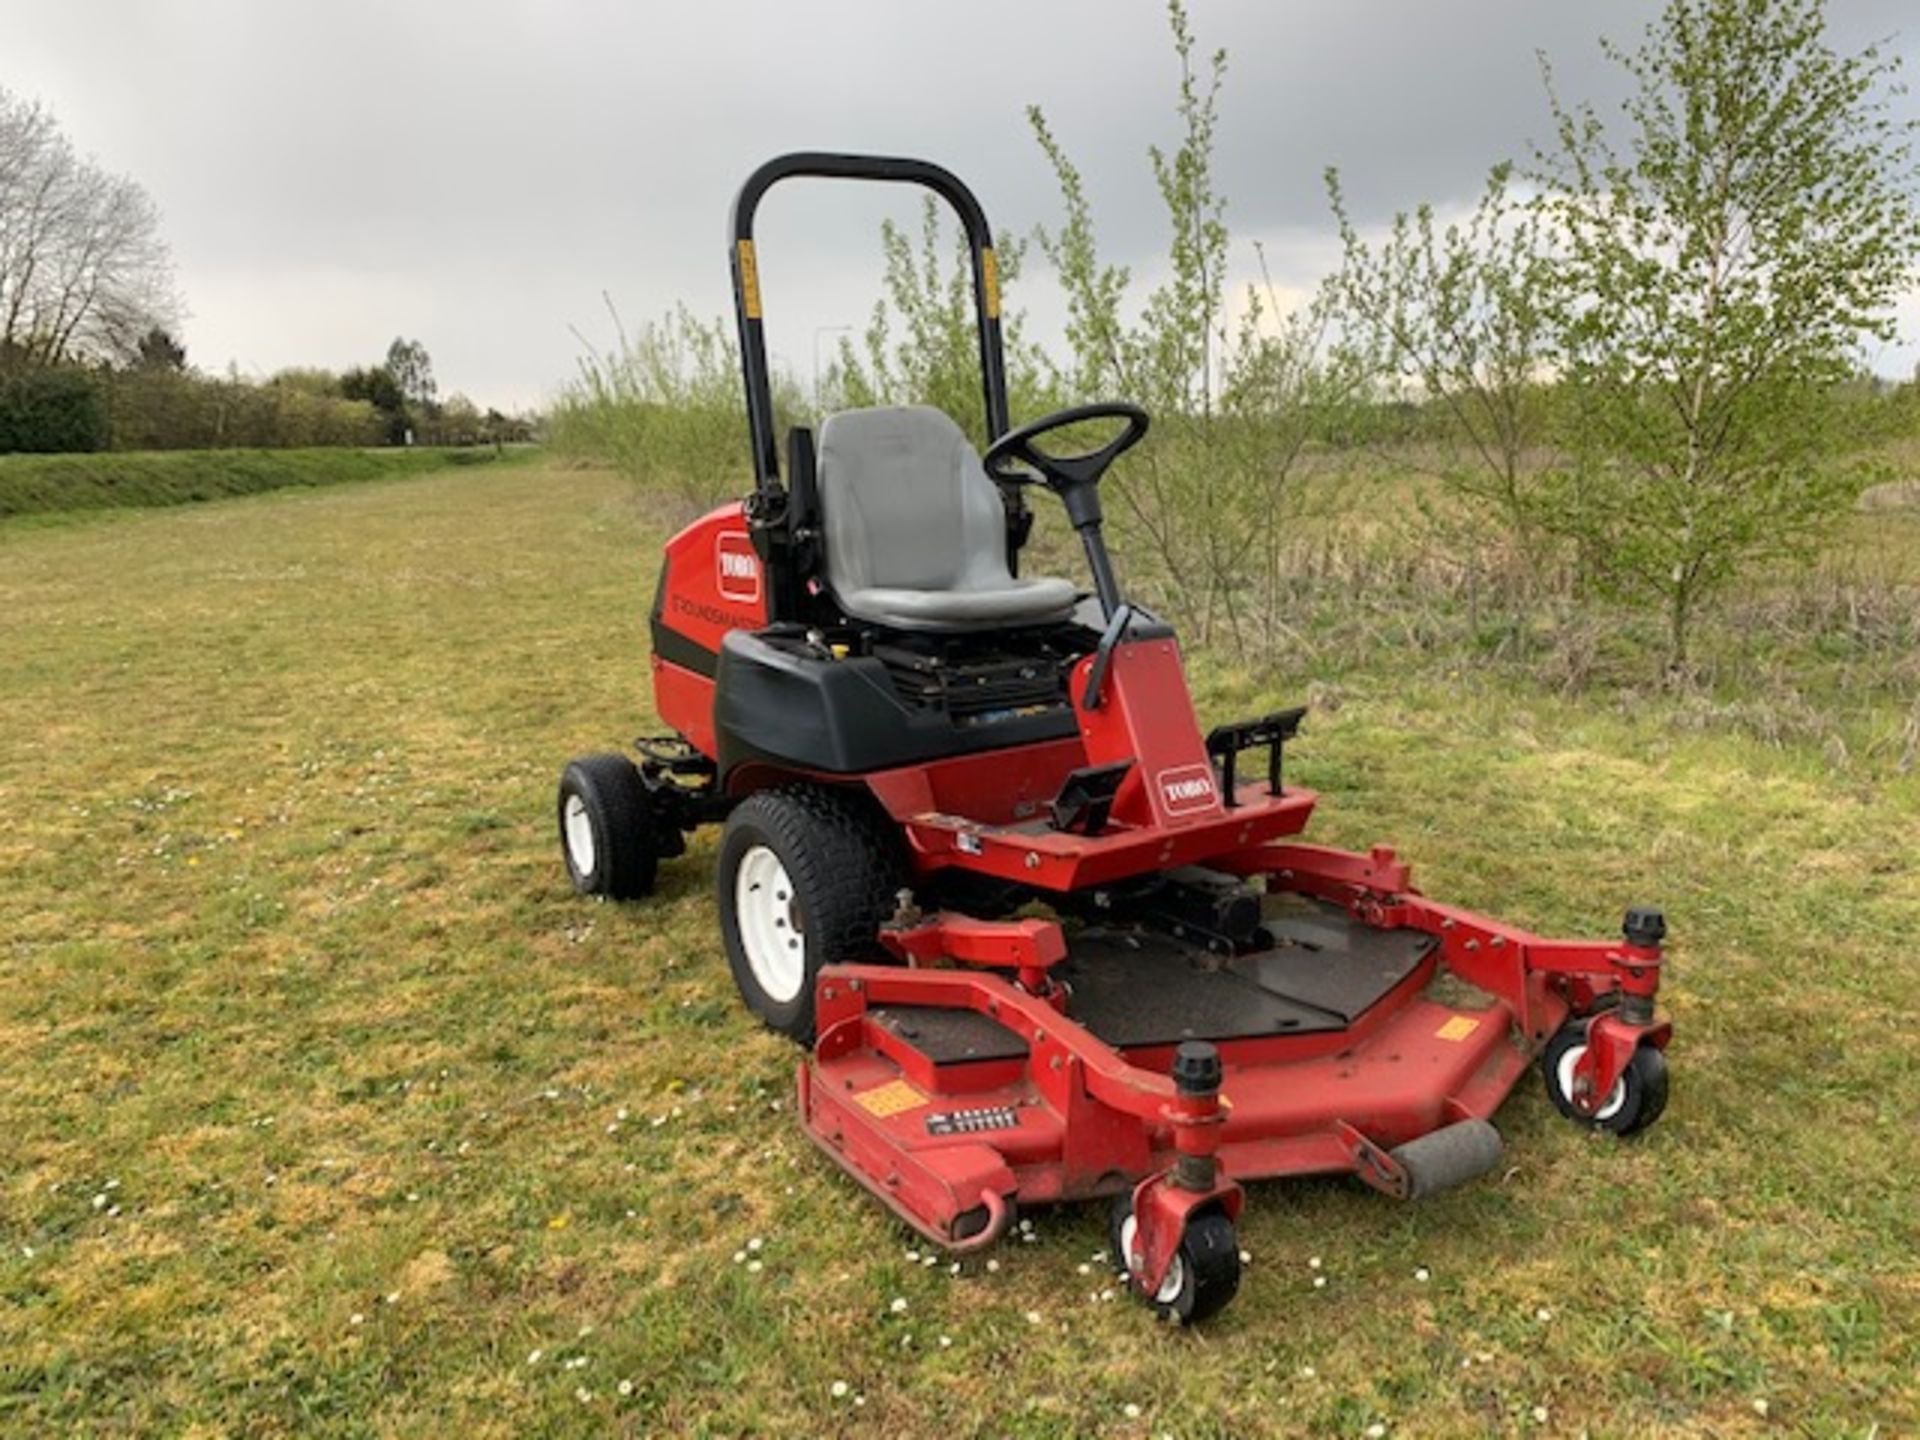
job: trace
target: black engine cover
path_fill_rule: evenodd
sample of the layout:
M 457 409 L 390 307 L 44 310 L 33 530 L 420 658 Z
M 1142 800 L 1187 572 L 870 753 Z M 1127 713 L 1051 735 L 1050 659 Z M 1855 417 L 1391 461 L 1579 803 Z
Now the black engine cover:
M 1026 713 L 954 715 L 945 709 L 912 704 L 902 697 L 885 663 L 872 656 L 829 657 L 798 638 L 734 630 L 725 637 L 719 658 L 714 713 L 722 778 L 742 762 L 765 761 L 834 774 L 857 774 L 983 751 L 1067 738 L 1077 734 L 1076 718 L 1066 704 Z

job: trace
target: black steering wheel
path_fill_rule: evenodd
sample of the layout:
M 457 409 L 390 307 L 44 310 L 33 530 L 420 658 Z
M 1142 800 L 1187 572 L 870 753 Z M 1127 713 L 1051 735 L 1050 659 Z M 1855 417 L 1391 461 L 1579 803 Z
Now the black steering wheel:
M 1096 484 L 1113 462 L 1145 436 L 1151 422 L 1146 410 L 1126 402 L 1099 402 L 1061 410 L 1006 433 L 992 443 L 982 459 L 985 470 L 993 480 L 1007 484 L 1029 484 L 1038 479 L 1064 498 L 1075 492 L 1083 493 Z M 1074 424 L 1100 420 L 1124 420 L 1125 426 L 1115 438 L 1099 449 L 1068 456 L 1053 455 L 1039 449 L 1034 442 L 1043 435 Z

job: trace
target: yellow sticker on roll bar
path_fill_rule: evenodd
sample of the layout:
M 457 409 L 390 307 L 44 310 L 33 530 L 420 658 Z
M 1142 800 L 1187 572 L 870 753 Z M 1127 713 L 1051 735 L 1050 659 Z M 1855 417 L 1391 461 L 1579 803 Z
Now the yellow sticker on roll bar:
M 747 318 L 758 321 L 763 317 L 757 271 L 757 263 L 753 241 L 749 239 L 740 239 L 737 243 L 739 284 L 744 311 Z
M 985 314 L 991 319 L 998 319 L 1000 315 L 1000 298 L 996 256 L 992 247 L 982 247 L 980 254 L 980 263 Z

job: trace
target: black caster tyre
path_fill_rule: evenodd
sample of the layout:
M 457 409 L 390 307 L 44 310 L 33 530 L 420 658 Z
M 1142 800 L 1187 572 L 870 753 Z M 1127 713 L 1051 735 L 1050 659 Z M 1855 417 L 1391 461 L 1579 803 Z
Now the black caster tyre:
M 1183 1325 L 1197 1324 L 1220 1312 L 1235 1296 L 1240 1278 L 1240 1250 L 1233 1223 L 1223 1214 L 1213 1210 L 1190 1217 L 1179 1247 L 1158 1290 L 1150 1296 L 1129 1274 L 1128 1256 L 1135 1226 L 1130 1192 L 1115 1197 L 1110 1214 L 1109 1237 L 1115 1270 L 1128 1278 L 1128 1291 L 1154 1311 L 1156 1318 Z
M 1646 1043 L 1637 1048 L 1629 1064 L 1603 1103 L 1591 1114 L 1582 1113 L 1572 1102 L 1573 1069 L 1585 1052 L 1589 1020 L 1568 1022 L 1549 1040 L 1540 1062 L 1549 1097 L 1561 1115 L 1588 1128 L 1623 1136 L 1635 1134 L 1651 1126 L 1665 1110 L 1669 1093 L 1668 1065 L 1664 1052 Z
M 721 841 L 717 874 L 717 895 L 723 938 L 733 976 L 746 1006 L 771 1028 L 804 1045 L 814 1040 L 814 981 L 824 964 L 884 959 L 875 932 L 895 911 L 905 872 L 898 839 L 864 794 L 844 793 L 816 786 L 796 786 L 752 795 L 732 810 Z
M 620 754 L 595 754 L 569 762 L 560 781 L 557 805 L 559 836 L 568 874 L 576 892 L 616 899 L 640 898 L 653 890 L 662 846 L 649 795 L 636 766 Z

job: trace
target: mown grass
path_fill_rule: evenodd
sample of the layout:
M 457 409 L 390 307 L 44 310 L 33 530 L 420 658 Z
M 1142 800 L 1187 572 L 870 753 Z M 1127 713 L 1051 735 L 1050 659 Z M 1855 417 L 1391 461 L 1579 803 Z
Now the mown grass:
M 1860 756 L 1836 773 L 1819 746 L 1680 724 L 1678 702 L 1568 700 L 1491 671 L 1458 673 L 1388 650 L 1344 657 L 1337 679 L 1197 665 L 1204 717 L 1316 695 L 1292 772 L 1325 795 L 1315 833 L 1336 843 L 1398 842 L 1429 890 L 1544 929 L 1609 933 L 1626 902 L 1660 901 L 1672 920 L 1673 1108 L 1642 1142 L 1618 1145 L 1570 1129 L 1529 1082 L 1502 1111 L 1507 1172 L 1416 1208 L 1337 1182 L 1255 1187 L 1242 1232 L 1252 1260 L 1239 1301 L 1200 1333 L 1169 1333 L 1106 1292 L 1092 1207 L 1039 1214 L 1034 1239 L 950 1273 L 810 1148 L 791 1116 L 792 1050 L 753 1025 L 734 999 L 713 927 L 710 836 L 669 867 L 654 902 L 593 906 L 566 890 L 550 833 L 552 784 L 563 759 L 649 727 L 643 623 L 667 506 L 605 473 L 533 465 L 138 515 L 114 524 L 0 530 L 0 1051 L 0 1428 L 13 1433 L 1343 1435 L 1898 1435 L 1920 1430 L 1918 1228 L 1920 779 Z
M 0 455 L 0 517 L 112 508 L 187 504 L 290 487 L 311 487 L 423 473 L 448 466 L 481 463 L 495 458 L 492 450 L 443 448 L 359 449 L 338 447 L 276 450 L 197 450 L 44 455 Z

